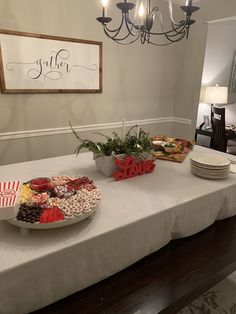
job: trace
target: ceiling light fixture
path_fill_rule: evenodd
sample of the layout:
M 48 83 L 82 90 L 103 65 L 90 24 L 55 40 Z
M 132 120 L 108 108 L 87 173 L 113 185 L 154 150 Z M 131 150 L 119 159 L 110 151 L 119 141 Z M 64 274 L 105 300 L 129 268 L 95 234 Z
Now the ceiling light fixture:
M 119 26 L 112 29 L 107 26 L 113 20 L 108 14 L 108 0 L 101 0 L 102 6 L 102 16 L 96 19 L 103 25 L 104 32 L 109 38 L 118 43 L 125 45 L 133 43 L 140 39 L 142 45 L 146 43 L 155 45 L 162 46 L 177 42 L 185 38 L 187 39 L 189 34 L 189 28 L 195 21 L 191 19 L 191 14 L 200 8 L 192 5 L 192 0 L 186 0 L 186 4 L 180 7 L 184 13 L 183 19 L 178 22 L 174 20 L 173 13 L 172 0 L 168 0 L 168 4 L 170 17 L 170 29 L 167 30 L 164 24 L 163 17 L 158 6 L 152 6 L 152 0 L 136 0 L 136 3 L 126 0 L 117 3 L 116 6 L 121 12 L 121 20 Z M 158 43 L 154 38 L 161 39 Z M 160 27 L 160 31 L 158 31 L 157 27 Z M 159 20 L 156 22 L 155 17 Z

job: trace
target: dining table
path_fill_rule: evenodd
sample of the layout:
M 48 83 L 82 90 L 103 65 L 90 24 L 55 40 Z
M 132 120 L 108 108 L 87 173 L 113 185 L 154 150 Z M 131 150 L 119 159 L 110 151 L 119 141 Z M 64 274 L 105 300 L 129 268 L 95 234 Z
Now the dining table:
M 100 205 L 96 210 L 93 216 L 80 222 L 59 228 L 37 229 L 33 229 L 26 235 L 20 234 L 20 228 L 11 224 L 7 221 L 0 221 L 0 313 L 28 313 L 44 307 L 115 274 L 165 246 L 173 239 L 184 238 L 200 232 L 218 220 L 236 215 L 236 175 L 231 172 L 227 178 L 217 180 L 201 178 L 192 174 L 190 170 L 190 155 L 196 152 L 220 154 L 236 163 L 236 156 L 230 155 L 195 145 L 182 163 L 173 162 L 162 160 L 156 160 L 156 167 L 153 172 L 124 180 L 117 181 L 112 177 L 106 177 L 97 171 L 94 162 L 92 153 L 87 152 L 77 155 L 69 155 L 0 166 L 0 181 L 7 181 L 18 180 L 25 182 L 37 177 L 46 177 L 66 175 L 75 177 L 88 176 L 102 192 L 102 197 Z

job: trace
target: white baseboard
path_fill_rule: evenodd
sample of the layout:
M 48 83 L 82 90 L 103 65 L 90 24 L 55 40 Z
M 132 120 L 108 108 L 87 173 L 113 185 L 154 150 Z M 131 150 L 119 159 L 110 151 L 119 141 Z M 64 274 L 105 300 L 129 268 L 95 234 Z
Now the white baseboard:
M 29 138 L 33 137 L 48 136 L 63 134 L 71 133 L 70 126 L 66 127 L 58 128 L 43 129 L 23 131 L 9 132 L 0 133 L 0 141 L 6 140 L 17 139 Z M 174 117 L 162 117 L 164 118 L 159 118 L 140 120 L 126 121 L 126 126 L 129 127 L 137 124 L 141 126 L 144 125 L 151 125 L 155 124 L 164 123 L 175 122 L 187 125 L 191 125 L 191 120 L 182 118 Z M 91 125 L 73 126 L 76 131 L 81 132 L 93 131 L 113 129 L 122 128 L 122 122 L 112 122 L 114 123 L 92 124 Z

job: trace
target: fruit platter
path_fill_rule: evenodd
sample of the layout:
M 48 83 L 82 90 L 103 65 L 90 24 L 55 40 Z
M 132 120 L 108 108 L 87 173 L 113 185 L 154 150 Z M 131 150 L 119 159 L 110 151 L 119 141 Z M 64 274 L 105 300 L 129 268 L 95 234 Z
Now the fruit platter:
M 49 178 L 47 177 L 35 178 L 27 182 L 22 184 L 19 197 L 19 208 L 15 218 L 7 220 L 10 224 L 12 224 L 22 228 L 31 229 L 43 229 L 56 228 L 72 224 L 82 220 L 92 215 L 99 205 L 101 198 L 101 191 L 97 188 L 92 180 L 87 177 L 80 177 L 78 178 L 66 176 L 54 176 Z
M 160 135 L 161 136 L 156 136 L 152 138 L 153 152 L 154 157 L 158 159 L 160 159 L 177 162 L 183 162 L 188 153 L 191 151 L 194 146 L 194 141 L 187 139 L 182 139 Z

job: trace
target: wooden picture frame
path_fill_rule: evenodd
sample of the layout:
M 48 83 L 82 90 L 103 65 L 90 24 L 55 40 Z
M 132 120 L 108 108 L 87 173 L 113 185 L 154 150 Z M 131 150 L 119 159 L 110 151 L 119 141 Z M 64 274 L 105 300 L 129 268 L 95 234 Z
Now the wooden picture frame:
M 1 92 L 7 94 L 32 93 L 102 93 L 102 42 L 38 34 L 20 32 L 5 30 L 0 30 L 0 82 Z

